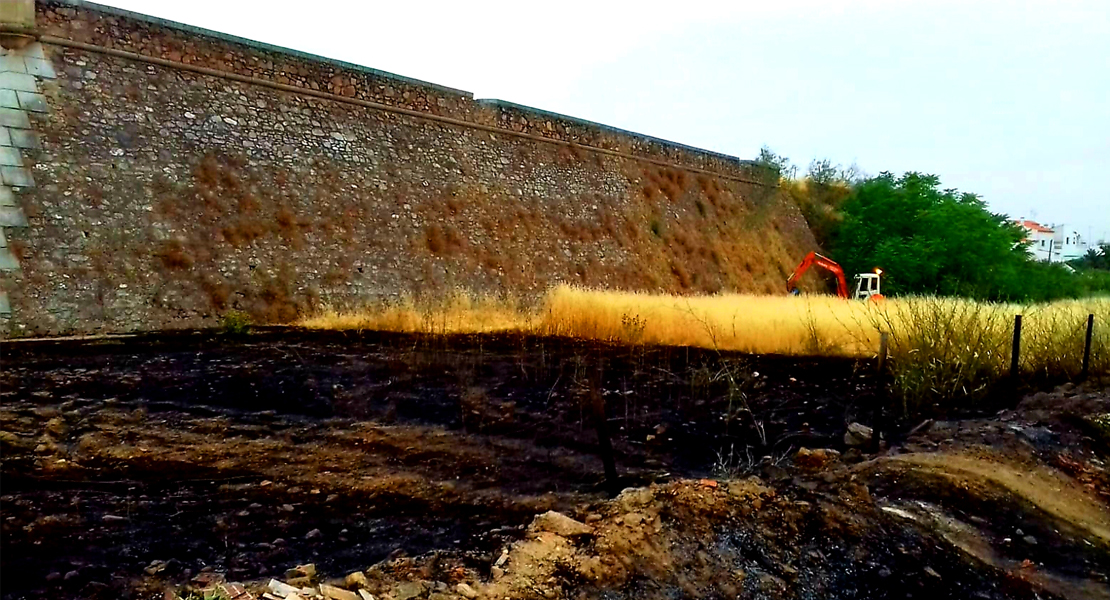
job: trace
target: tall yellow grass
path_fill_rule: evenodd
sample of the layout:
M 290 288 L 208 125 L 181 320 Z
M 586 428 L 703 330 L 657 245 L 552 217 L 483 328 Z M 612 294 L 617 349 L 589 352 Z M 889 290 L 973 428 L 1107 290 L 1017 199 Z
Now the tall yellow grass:
M 328 307 L 299 321 L 297 325 L 314 329 L 389 331 L 395 332 L 440 334 L 463 333 L 485 333 L 503 331 L 530 331 L 533 318 L 529 310 L 517 298 L 473 295 L 462 290 L 447 296 L 433 299 L 416 299 L 408 297 L 392 302 L 383 302 L 356 310 L 338 310 Z
M 461 292 L 433 301 L 404 300 L 353 311 L 325 310 L 298 323 L 307 328 L 380 330 L 445 334 L 506 331 L 631 343 L 679 345 L 758 353 L 866 356 L 876 353 L 880 331 L 890 332 L 892 354 L 901 351 L 969 353 L 997 365 L 1008 359 L 1013 315 L 1023 313 L 1023 354 L 1032 366 L 1039 363 L 1074 362 L 1075 347 L 1081 347 L 1086 315 L 1095 313 L 1102 337 L 1110 322 L 1110 298 L 1094 298 L 1028 306 L 984 303 L 969 300 L 925 297 L 890 299 L 880 303 L 848 301 L 825 295 L 771 296 L 728 294 L 692 297 L 593 290 L 562 286 L 551 289 L 538 303 L 528 304 L 516 298 L 471 295 Z
M 1021 375 L 1057 379 L 1075 376 L 1080 372 L 1087 314 L 1096 315 L 1091 374 L 1110 374 L 1110 298 L 1093 298 L 1027 306 L 984 303 L 960 299 L 921 297 L 889 299 L 879 303 L 851 301 L 828 296 L 764 296 L 731 294 L 689 297 L 592 290 L 564 286 L 551 289 L 540 301 L 529 304 L 513 298 L 477 297 L 460 292 L 432 302 L 407 300 L 349 312 L 326 310 L 299 323 L 307 328 L 380 330 L 442 334 L 457 333 L 514 332 L 636 344 L 662 344 L 766 354 L 875 356 L 882 331 L 889 334 L 891 372 L 906 415 L 951 399 L 983 397 L 1009 370 L 1014 314 L 1024 315 L 1020 365 Z
M 553 290 L 547 295 L 531 325 L 534 333 L 624 342 L 691 346 L 757 353 L 805 354 L 814 353 L 861 354 L 871 347 L 878 334 L 861 325 L 869 321 L 869 305 L 827 296 L 798 297 L 731 294 L 689 297 L 589 290 L 561 287 Z
M 791 297 L 747 295 L 683 296 L 604 291 L 562 286 L 551 289 L 539 302 L 528 305 L 516 298 L 476 296 L 461 292 L 431 301 L 419 301 L 409 298 L 352 311 L 324 310 L 301 321 L 299 325 L 310 328 L 350 330 L 374 330 L 444 334 L 455 333 L 516 332 L 630 343 L 684 345 L 759 353 L 864 353 L 878 335 L 864 327 L 872 311 L 868 305 L 824 296 Z

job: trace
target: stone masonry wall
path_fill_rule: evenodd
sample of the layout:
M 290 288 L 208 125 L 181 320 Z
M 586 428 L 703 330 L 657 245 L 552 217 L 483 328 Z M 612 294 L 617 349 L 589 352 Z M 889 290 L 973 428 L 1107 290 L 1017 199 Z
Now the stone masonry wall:
M 758 174 L 737 159 L 503 102 L 472 99 L 471 94 L 84 3 L 39 0 L 34 54 L 51 67 L 32 77 L 35 97 L 0 97 L 6 110 L 0 137 L 34 134 L 17 157 L 6 150 L 1 205 L 0 289 L 10 305 L 5 335 L 96 333 L 215 325 L 229 310 L 245 311 L 257 322 L 286 322 L 322 306 L 353 307 L 409 295 L 441 296 L 455 289 L 534 296 L 560 281 L 604 288 L 697 293 L 731 290 L 775 293 L 813 239 L 801 216 L 770 187 L 753 183 Z
M 27 217 L 16 200 L 16 194 L 30 190 L 36 185 L 29 167 L 29 161 L 40 144 L 32 124 L 39 122 L 48 109 L 45 97 L 40 92 L 44 83 L 55 78 L 55 73 L 42 45 L 27 38 L 19 38 L 12 49 L 0 54 L 0 274 L 17 274 L 21 268 L 20 259 L 9 246 L 5 230 L 16 231 L 24 229 L 29 225 Z M 10 299 L 4 287 L 0 286 L 0 324 L 6 330 L 11 318 Z

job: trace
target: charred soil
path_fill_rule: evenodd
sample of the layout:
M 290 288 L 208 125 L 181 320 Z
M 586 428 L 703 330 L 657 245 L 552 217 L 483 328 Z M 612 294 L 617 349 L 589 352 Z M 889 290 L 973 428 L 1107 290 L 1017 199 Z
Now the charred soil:
M 364 569 L 372 594 L 401 598 L 417 585 L 419 595 L 456 595 L 458 582 L 491 597 L 1046 597 L 1104 597 L 1108 569 L 1106 443 L 1090 416 L 1110 412 L 1106 392 L 1087 388 L 1028 398 L 1013 410 L 988 417 L 929 423 L 876 456 L 845 447 L 845 426 L 869 419 L 879 391 L 867 361 L 725 354 L 695 349 L 614 345 L 516 336 L 428 336 L 281 331 L 238 337 L 196 333 L 91 341 L 4 343 L 2 350 L 3 597 L 160 597 L 164 589 L 221 579 L 264 582 L 298 564 L 315 563 L 322 579 Z M 592 409 L 601 398 L 624 493 L 608 499 Z M 550 509 L 589 523 L 589 535 L 565 537 L 528 523 Z M 799 447 L 837 449 L 818 456 L 794 461 Z

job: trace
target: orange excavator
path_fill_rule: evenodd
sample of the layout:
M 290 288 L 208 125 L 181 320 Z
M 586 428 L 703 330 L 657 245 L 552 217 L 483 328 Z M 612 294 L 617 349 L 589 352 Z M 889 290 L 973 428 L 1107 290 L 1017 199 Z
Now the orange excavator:
M 800 277 L 813 266 L 818 266 L 834 274 L 837 282 L 837 296 L 846 299 L 853 297 L 849 292 L 843 268 L 833 260 L 820 254 L 811 251 L 804 258 L 788 279 L 787 284 L 788 292 L 796 295 L 800 293 L 797 287 L 797 282 Z M 876 268 L 873 273 L 864 273 L 856 275 L 855 279 L 857 283 L 854 297 L 859 300 L 866 300 L 879 301 L 883 299 L 880 289 L 880 277 L 882 273 L 881 269 Z

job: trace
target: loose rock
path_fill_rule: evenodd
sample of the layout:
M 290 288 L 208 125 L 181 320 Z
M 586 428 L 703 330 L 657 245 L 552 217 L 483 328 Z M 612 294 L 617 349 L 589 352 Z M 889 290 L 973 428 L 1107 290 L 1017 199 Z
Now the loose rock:
M 855 447 L 864 446 L 872 441 L 873 432 L 871 428 L 854 421 L 849 425 L 844 437 L 844 444 L 850 447 Z
M 592 528 L 585 524 L 569 517 L 561 513 L 553 511 L 549 511 L 535 517 L 530 527 L 533 532 L 547 531 L 565 537 L 573 537 L 593 534 Z
M 839 459 L 840 453 L 835 450 L 821 448 L 812 450 L 803 447 L 799 449 L 795 455 L 794 460 L 795 465 L 802 469 L 813 470 L 821 470 Z
M 274 594 L 280 597 L 284 598 L 292 594 L 297 594 L 300 590 L 297 588 L 275 579 L 271 579 L 268 584 L 268 589 Z
M 392 595 L 398 600 L 409 600 L 423 595 L 426 590 L 424 583 L 420 581 L 412 581 L 402 583 L 395 588 Z
M 360 596 L 353 592 L 327 584 L 321 584 L 319 587 L 321 594 L 326 598 L 333 600 L 361 600 Z
M 346 576 L 345 583 L 348 587 L 352 587 L 365 588 L 369 587 L 369 582 L 366 576 L 363 572 L 357 571 Z
M 308 564 L 300 565 L 286 571 L 286 579 L 303 577 L 310 579 L 314 579 L 318 573 L 315 564 L 310 563 Z

